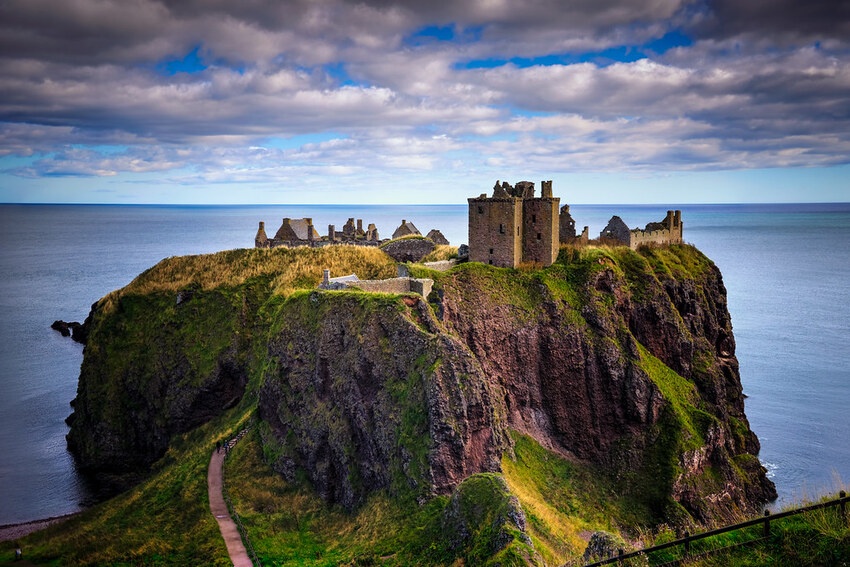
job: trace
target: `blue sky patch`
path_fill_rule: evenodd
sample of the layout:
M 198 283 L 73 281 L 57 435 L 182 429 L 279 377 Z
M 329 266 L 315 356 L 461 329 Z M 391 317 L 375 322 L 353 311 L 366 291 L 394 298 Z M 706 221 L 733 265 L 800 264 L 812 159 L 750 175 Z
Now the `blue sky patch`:
M 174 59 L 160 62 L 156 66 L 157 71 L 165 75 L 172 76 L 181 73 L 197 73 L 205 70 L 208 66 L 204 64 L 199 55 L 200 46 L 196 46 L 181 59 Z
M 455 39 L 455 25 L 440 26 L 432 25 L 421 28 L 412 34 L 404 41 L 411 45 L 420 45 L 434 41 L 450 41 Z
M 354 86 L 362 84 L 351 77 L 348 72 L 344 62 L 335 62 L 337 63 L 327 64 L 322 66 L 322 69 L 341 86 Z
M 432 44 L 438 42 L 451 42 L 459 44 L 466 44 L 475 42 L 480 40 L 485 26 L 472 26 L 465 28 L 459 29 L 456 24 L 452 23 L 444 26 L 432 25 L 426 26 L 421 28 L 404 38 L 404 44 L 411 47 L 417 47 Z
M 652 55 L 660 55 L 673 48 L 693 45 L 693 40 L 679 30 L 673 30 L 661 37 L 652 40 L 641 45 L 630 46 L 626 45 L 612 47 L 604 50 L 579 53 L 562 53 L 550 54 L 532 57 L 490 58 L 471 60 L 455 64 L 455 69 L 484 69 L 500 67 L 509 64 L 522 68 L 537 66 L 569 65 L 583 63 L 592 63 L 600 67 L 605 67 L 617 63 L 629 63 L 644 59 Z

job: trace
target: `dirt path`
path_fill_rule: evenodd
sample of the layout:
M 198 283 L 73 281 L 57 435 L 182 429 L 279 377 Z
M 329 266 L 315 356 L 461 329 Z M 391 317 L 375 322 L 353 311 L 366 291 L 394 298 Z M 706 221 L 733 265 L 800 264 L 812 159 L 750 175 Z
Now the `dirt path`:
M 208 492 L 211 512 L 217 521 L 222 535 L 225 541 L 229 555 L 235 567 L 253 567 L 252 563 L 243 544 L 240 534 L 234 522 L 230 516 L 222 494 L 222 486 L 224 451 L 214 451 L 211 458 L 208 473 Z

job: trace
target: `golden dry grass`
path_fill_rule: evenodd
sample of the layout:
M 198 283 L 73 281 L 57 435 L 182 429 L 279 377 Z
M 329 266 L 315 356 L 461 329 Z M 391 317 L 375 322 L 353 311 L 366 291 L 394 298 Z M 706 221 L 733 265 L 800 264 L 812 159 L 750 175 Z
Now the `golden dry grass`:
M 435 249 L 423 258 L 420 262 L 432 262 L 449 260 L 457 257 L 458 253 L 458 248 L 450 245 L 437 245 Z
M 107 310 L 122 294 L 146 294 L 162 292 L 176 292 L 191 286 L 196 286 L 203 290 L 239 286 L 252 278 L 265 277 L 269 279 L 272 292 L 276 294 L 287 295 L 298 289 L 308 289 L 314 287 L 321 281 L 323 269 L 329 269 L 332 276 L 355 273 L 362 279 L 382 279 L 396 276 L 395 262 L 377 247 L 351 246 L 328 246 L 319 248 L 300 247 L 296 248 L 253 249 L 238 249 L 209 254 L 166 258 L 138 276 L 124 288 L 111 293 L 104 298 Z

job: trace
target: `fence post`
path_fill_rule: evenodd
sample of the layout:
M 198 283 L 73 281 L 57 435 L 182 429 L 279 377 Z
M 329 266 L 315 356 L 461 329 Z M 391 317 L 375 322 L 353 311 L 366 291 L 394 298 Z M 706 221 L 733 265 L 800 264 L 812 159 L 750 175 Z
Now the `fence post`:
M 764 522 L 763 537 L 768 538 L 770 534 L 770 511 L 765 509 L 764 514 Z
M 690 533 L 686 530 L 684 533 L 684 556 L 686 557 L 690 555 Z
M 623 562 L 624 548 L 618 548 L 618 560 L 617 564 L 622 566 Z
M 848 523 L 848 518 L 846 512 L 846 492 L 842 490 L 839 494 L 840 499 L 839 506 L 839 511 L 840 515 L 845 522 Z

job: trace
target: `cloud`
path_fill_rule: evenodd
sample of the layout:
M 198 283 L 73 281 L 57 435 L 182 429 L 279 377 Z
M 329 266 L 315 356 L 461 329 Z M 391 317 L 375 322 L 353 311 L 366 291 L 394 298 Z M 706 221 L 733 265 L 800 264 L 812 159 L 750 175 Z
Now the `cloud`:
M 163 173 L 162 179 L 269 181 L 301 171 L 316 175 L 350 175 L 370 170 L 413 172 L 526 165 L 542 171 L 630 171 L 752 168 L 842 164 L 850 161 L 850 91 L 848 9 L 836 2 L 659 0 L 622 1 L 476 0 L 469 2 L 298 0 L 283 2 L 204 0 L 5 0 L 0 9 L 0 157 L 26 156 L 29 162 L 0 169 L 21 176 L 104 176 Z M 328 141 L 281 150 L 275 141 L 320 134 Z M 594 55 L 610 49 L 623 60 L 600 61 Z M 191 56 L 192 65 L 167 65 Z M 686 39 L 665 46 L 668 37 Z
M 706 3 L 702 15 L 694 20 L 692 30 L 702 38 L 723 39 L 734 38 L 760 45 L 767 44 L 788 46 L 835 40 L 844 43 L 850 35 L 850 3 L 833 0 L 809 0 L 802 2 L 795 0 L 748 0 L 744 2 L 733 0 L 714 0 Z

